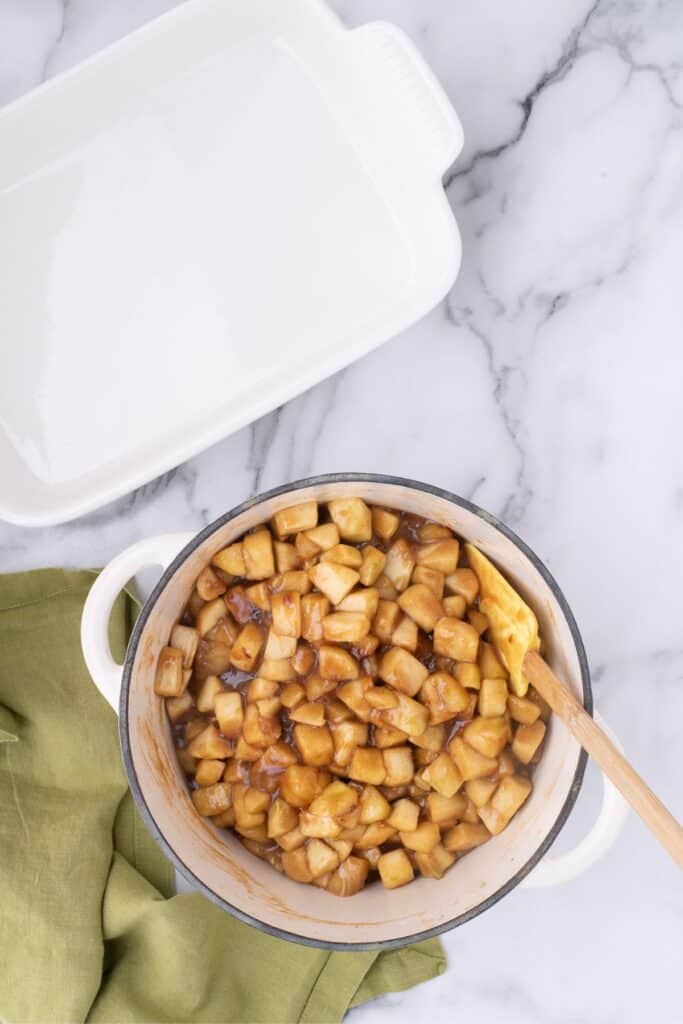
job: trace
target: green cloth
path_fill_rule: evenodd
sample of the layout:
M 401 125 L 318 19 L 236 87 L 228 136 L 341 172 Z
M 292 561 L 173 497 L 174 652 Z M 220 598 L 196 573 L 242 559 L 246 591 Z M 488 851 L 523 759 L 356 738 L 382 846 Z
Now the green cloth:
M 61 569 L 0 576 L 0 1020 L 11 1022 L 181 1022 L 324 1022 L 341 1020 L 347 1008 L 389 991 L 399 991 L 444 972 L 446 962 L 438 940 L 427 941 L 408 949 L 379 953 L 330 953 L 274 939 L 240 923 L 196 893 L 173 896 L 172 869 L 144 827 L 129 793 L 119 751 L 115 716 L 88 676 L 80 651 L 79 628 L 82 606 L 95 574 Z M 111 620 L 112 649 L 121 657 L 136 609 L 129 597 L 120 597 Z

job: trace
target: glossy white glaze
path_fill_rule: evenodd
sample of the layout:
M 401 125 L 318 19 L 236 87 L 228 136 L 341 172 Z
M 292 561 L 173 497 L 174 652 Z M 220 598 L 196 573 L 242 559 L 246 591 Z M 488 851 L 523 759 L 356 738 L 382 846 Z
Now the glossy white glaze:
M 464 269 L 448 301 L 421 323 L 368 358 L 135 494 L 69 527 L 32 531 L 0 526 L 0 561 L 5 571 L 47 564 L 100 565 L 138 538 L 163 531 L 196 529 L 256 491 L 311 473 L 350 469 L 404 474 L 431 481 L 477 500 L 507 520 L 551 566 L 577 615 L 592 664 L 597 705 L 617 731 L 630 757 L 679 817 L 683 658 L 680 639 L 680 581 L 683 577 L 683 482 L 679 271 L 683 261 L 683 191 L 681 187 L 683 16 L 680 4 L 622 0 L 463 4 L 434 0 L 340 0 L 334 6 L 350 24 L 385 17 L 404 26 L 433 66 L 464 121 L 466 147 L 447 190 L 464 236 Z M 445 975 L 428 985 L 353 1012 L 357 1024 L 408 1022 L 424 1015 L 436 1024 L 467 1018 L 481 1024 L 633 1024 L 652 1017 L 664 1024 L 680 1021 L 678 982 L 683 905 L 679 873 L 633 817 L 613 853 L 589 874 L 554 891 L 517 891 L 482 917 L 444 939 L 452 964 Z M 75 62 L 170 6 L 167 0 L 45 2 L 0 4 L 3 101 Z M 588 785 L 557 848 L 571 845 L 597 809 L 599 786 L 589 770 Z

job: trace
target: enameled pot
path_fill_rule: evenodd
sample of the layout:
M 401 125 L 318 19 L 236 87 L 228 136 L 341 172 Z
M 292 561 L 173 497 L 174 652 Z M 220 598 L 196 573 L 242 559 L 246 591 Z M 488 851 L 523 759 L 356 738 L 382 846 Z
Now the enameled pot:
M 586 756 L 556 717 L 551 720 L 542 758 L 536 769 L 532 795 L 502 834 L 464 856 L 441 880 L 422 879 L 390 892 L 377 883 L 346 900 L 292 881 L 246 851 L 237 839 L 196 814 L 175 755 L 163 702 L 153 691 L 157 657 L 184 607 L 197 576 L 214 553 L 280 509 L 310 499 L 326 501 L 334 497 L 356 495 L 372 503 L 412 512 L 451 527 L 459 536 L 479 546 L 497 564 L 538 615 L 548 662 L 593 712 L 588 664 L 576 622 L 555 580 L 534 553 L 505 525 L 464 499 L 417 481 L 367 474 L 334 474 L 295 482 L 250 499 L 193 536 L 185 534 L 166 535 L 139 542 L 112 561 L 96 580 L 83 611 L 82 642 L 85 659 L 96 685 L 119 712 L 121 746 L 131 789 L 144 820 L 179 873 L 193 886 L 236 917 L 270 933 L 295 941 L 339 950 L 400 946 L 461 925 L 489 908 L 525 879 L 527 884 L 544 885 L 574 877 L 601 856 L 617 836 L 625 815 L 625 804 L 606 779 L 601 812 L 591 832 L 573 851 L 553 860 L 543 859 L 574 806 L 583 778 Z M 123 668 L 112 660 L 107 637 L 109 614 L 120 589 L 143 567 L 158 564 L 166 567 L 134 626 Z

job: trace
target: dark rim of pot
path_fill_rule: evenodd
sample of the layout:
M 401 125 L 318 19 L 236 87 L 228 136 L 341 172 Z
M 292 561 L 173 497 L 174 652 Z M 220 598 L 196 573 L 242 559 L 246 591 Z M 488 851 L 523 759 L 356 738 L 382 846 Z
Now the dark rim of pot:
M 335 942 L 313 939 L 271 925 L 240 910 L 219 896 L 196 876 L 169 845 L 146 804 L 133 763 L 128 731 L 128 698 L 132 669 L 139 641 L 152 610 L 172 577 L 191 553 L 218 529 L 244 512 L 269 499 L 299 489 L 333 483 L 375 483 L 396 485 L 436 496 L 471 512 L 498 530 L 524 554 L 545 581 L 558 603 L 569 627 L 580 665 L 584 707 L 592 715 L 593 705 L 590 675 L 585 650 L 576 621 L 560 588 L 550 572 L 530 548 L 504 523 L 471 502 L 443 489 L 414 480 L 387 475 L 366 473 L 334 473 L 307 478 L 277 487 L 247 500 L 202 529 L 182 550 L 164 572 L 141 611 L 132 631 L 124 661 L 120 702 L 119 731 L 124 762 L 135 801 L 149 830 L 179 873 L 190 885 L 236 918 L 272 936 L 312 947 L 344 951 L 369 951 L 398 948 L 442 934 L 467 922 L 490 908 L 519 884 L 543 858 L 557 837 L 575 803 L 582 784 L 587 758 L 585 751 L 580 751 L 572 784 L 564 804 L 551 829 L 531 857 L 505 884 L 476 906 L 438 926 L 392 940 L 369 942 Z

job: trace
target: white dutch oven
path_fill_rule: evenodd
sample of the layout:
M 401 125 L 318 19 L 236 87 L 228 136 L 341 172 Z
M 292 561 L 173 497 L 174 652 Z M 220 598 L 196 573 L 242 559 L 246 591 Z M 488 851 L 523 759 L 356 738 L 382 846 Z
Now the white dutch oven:
M 591 832 L 573 851 L 555 859 L 543 859 L 576 802 L 587 758 L 557 718 L 552 720 L 531 798 L 502 833 L 463 858 L 441 881 L 422 879 L 393 892 L 375 884 L 347 900 L 289 880 L 246 851 L 237 839 L 196 814 L 176 758 L 162 700 L 155 695 L 153 686 L 157 657 L 188 598 L 198 574 L 215 552 L 282 508 L 310 499 L 321 501 L 352 494 L 371 502 L 415 513 L 449 526 L 492 558 L 533 607 L 539 619 L 548 662 L 592 711 L 592 695 L 585 651 L 573 616 L 553 577 L 523 542 L 492 516 L 459 497 L 427 485 L 398 478 L 361 474 L 337 474 L 309 479 L 277 488 L 232 510 L 197 535 L 172 534 L 141 541 L 113 560 L 96 580 L 84 608 L 82 623 L 83 654 L 96 685 L 119 713 L 121 746 L 130 784 L 140 812 L 162 849 L 189 884 L 237 917 L 279 937 L 328 948 L 355 949 L 397 946 L 459 926 L 494 904 L 524 879 L 527 885 L 547 885 L 574 877 L 600 857 L 615 840 L 625 816 L 625 804 L 606 780 L 601 811 Z M 161 565 L 166 569 L 137 620 L 122 668 L 113 661 L 108 645 L 108 623 L 112 605 L 123 586 L 144 566 Z

